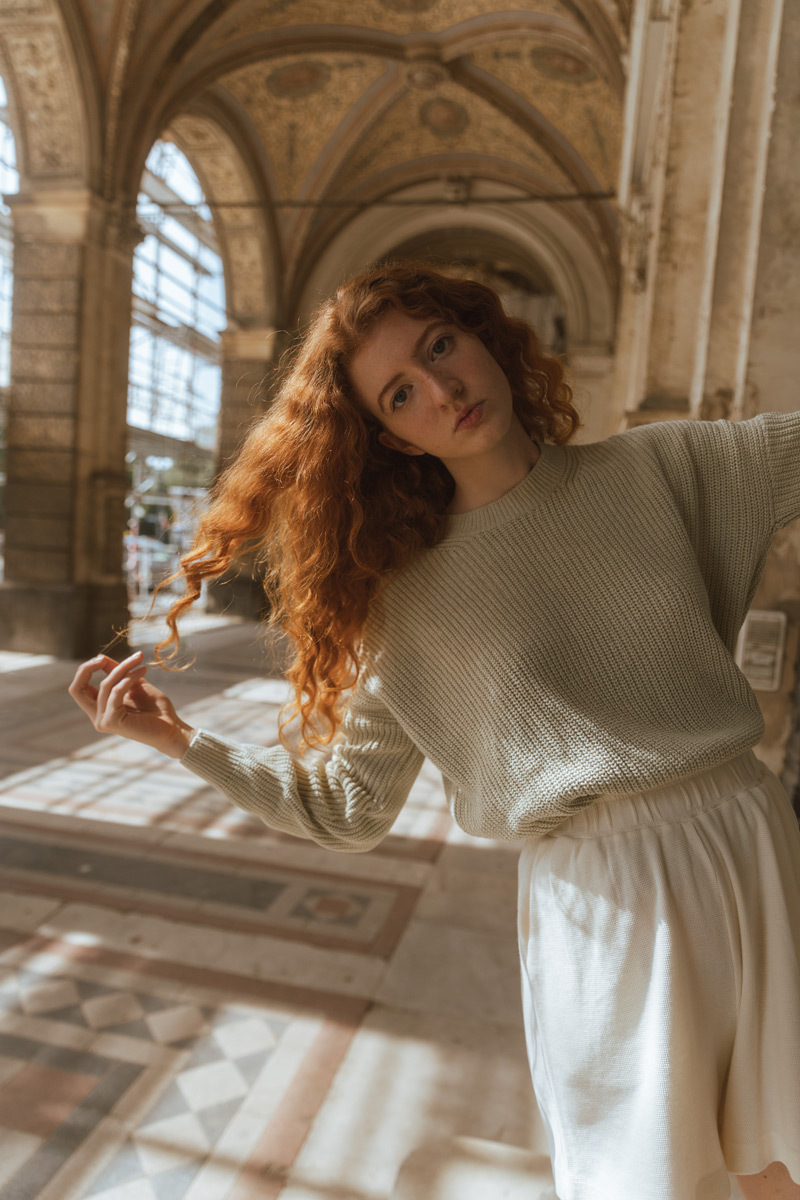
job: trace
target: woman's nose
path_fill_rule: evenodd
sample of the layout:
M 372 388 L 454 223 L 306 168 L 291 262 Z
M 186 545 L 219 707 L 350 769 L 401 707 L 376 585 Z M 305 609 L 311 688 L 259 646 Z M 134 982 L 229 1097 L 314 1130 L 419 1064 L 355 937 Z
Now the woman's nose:
M 463 390 L 463 383 L 457 376 L 450 374 L 437 374 L 432 379 L 434 393 L 439 403 L 443 404 L 447 404 L 462 394 Z

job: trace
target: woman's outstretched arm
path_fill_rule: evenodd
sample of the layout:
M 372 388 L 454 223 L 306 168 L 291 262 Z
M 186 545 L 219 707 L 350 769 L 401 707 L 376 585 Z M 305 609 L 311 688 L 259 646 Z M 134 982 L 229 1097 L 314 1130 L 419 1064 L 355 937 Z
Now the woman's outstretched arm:
M 380 701 L 361 686 L 352 693 L 342 725 L 342 738 L 328 758 L 301 759 L 279 746 L 267 747 L 234 742 L 203 730 L 195 730 L 180 718 L 168 698 L 145 679 L 139 653 L 119 664 L 103 655 L 80 666 L 68 691 L 101 733 L 121 735 L 148 744 L 181 762 L 196 774 L 219 789 L 238 806 L 262 818 L 271 828 L 310 839 L 327 848 L 354 852 L 370 850 L 387 835 L 401 809 L 425 758 Z M 98 688 L 91 687 L 91 676 L 100 669 L 107 675 Z

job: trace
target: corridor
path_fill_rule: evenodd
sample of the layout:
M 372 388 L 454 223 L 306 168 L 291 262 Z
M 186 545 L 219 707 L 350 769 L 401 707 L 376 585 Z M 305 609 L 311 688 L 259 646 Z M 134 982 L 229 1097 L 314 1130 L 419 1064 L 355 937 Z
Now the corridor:
M 515 933 L 515 848 L 468 838 L 450 822 L 437 772 L 426 763 L 393 833 L 367 855 L 335 854 L 270 830 L 182 767 L 144 746 L 96 734 L 65 692 L 76 663 L 0 652 L 0 876 L 0 1200 L 385 1200 L 405 1157 L 428 1141 L 465 1136 L 546 1149 L 528 1077 L 521 1024 Z M 251 623 L 199 616 L 185 622 L 198 666 L 168 679 L 150 670 L 186 720 L 240 741 L 274 742 L 285 686 Z M 148 649 L 161 634 L 151 623 L 134 640 Z

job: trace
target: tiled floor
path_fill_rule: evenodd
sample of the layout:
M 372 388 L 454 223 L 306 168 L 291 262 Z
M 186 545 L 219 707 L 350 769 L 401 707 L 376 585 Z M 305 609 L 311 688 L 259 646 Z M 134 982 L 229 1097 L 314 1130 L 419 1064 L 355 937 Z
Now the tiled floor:
M 544 1139 L 529 1084 L 521 1025 L 514 926 L 516 849 L 469 839 L 450 823 L 437 774 L 427 763 L 392 834 L 370 854 L 335 854 L 267 829 L 181 767 L 143 746 L 97 735 L 65 693 L 76 664 L 0 653 L 0 1067 L 0 1200 L 387 1200 L 402 1159 L 424 1142 L 464 1135 L 543 1150 Z M 248 625 L 216 621 L 189 636 L 199 665 L 160 682 L 187 720 L 244 741 L 274 742 L 285 687 L 276 676 L 280 663 Z

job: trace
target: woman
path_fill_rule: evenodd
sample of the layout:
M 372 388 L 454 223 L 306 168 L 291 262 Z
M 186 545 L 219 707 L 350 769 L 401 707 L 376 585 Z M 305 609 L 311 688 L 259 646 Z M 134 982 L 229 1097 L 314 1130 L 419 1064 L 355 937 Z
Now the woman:
M 273 617 L 297 649 L 290 675 L 305 746 L 335 745 L 328 758 L 305 761 L 287 747 L 243 746 L 189 726 L 144 675 L 140 653 L 118 664 L 102 656 L 80 666 L 69 692 L 101 731 L 141 740 L 170 755 L 274 827 L 342 850 L 368 850 L 388 834 L 426 755 L 440 768 L 455 821 L 474 836 L 520 839 L 519 934 L 527 1044 L 561 1200 L 713 1200 L 729 1196 L 729 1172 L 737 1174 L 748 1200 L 800 1199 L 800 833 L 781 784 L 752 753 L 765 728 L 758 703 L 731 656 L 775 530 L 800 516 L 800 413 L 767 413 L 740 423 L 675 421 L 638 428 L 590 445 L 569 445 L 579 422 L 560 363 L 542 352 L 530 327 L 505 315 L 494 291 L 414 264 L 390 264 L 354 278 L 318 311 L 274 403 L 223 477 L 192 552 L 182 562 L 188 595 L 173 606 L 166 646 L 177 646 L 175 620 L 198 597 L 202 580 L 222 573 L 245 545 L 262 550 Z M 98 668 L 107 675 L 96 691 L 89 681 Z

